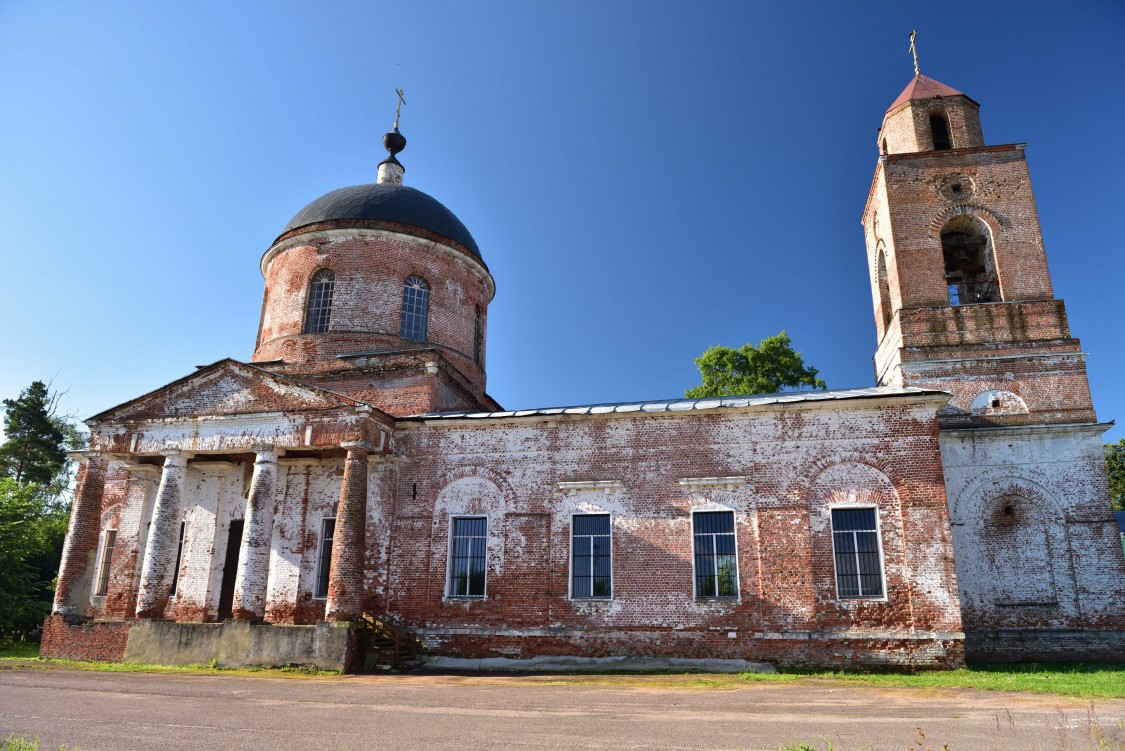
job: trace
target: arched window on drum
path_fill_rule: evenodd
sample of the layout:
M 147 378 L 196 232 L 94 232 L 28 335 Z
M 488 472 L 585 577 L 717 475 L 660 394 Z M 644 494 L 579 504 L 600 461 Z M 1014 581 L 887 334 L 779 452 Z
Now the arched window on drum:
M 422 276 L 412 275 L 405 279 L 403 289 L 400 336 L 404 338 L 419 341 L 426 341 L 428 333 L 428 312 L 430 292 L 430 286 Z

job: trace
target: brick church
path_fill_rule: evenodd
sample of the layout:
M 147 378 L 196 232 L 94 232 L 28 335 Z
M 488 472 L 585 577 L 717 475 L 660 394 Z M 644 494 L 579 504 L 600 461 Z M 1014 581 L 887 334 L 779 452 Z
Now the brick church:
M 352 670 L 369 663 L 372 644 L 420 645 L 442 664 L 519 667 L 549 658 L 587 666 L 629 656 L 688 666 L 715 659 L 730 664 L 956 667 L 968 659 L 1120 659 L 1125 652 L 1125 562 L 1110 504 L 1101 443 L 1081 349 L 1052 290 L 1023 144 L 985 145 L 977 101 L 919 74 L 886 110 L 878 138 L 878 158 L 863 217 L 876 335 L 876 386 L 854 390 L 505 410 L 486 392 L 487 314 L 496 284 L 470 231 L 439 201 L 403 183 L 405 138 L 394 127 L 375 183 L 331 191 L 297 213 L 260 259 L 266 289 L 251 361 L 223 360 L 91 418 L 52 613 L 44 626 L 43 655 L 175 663 L 308 664 Z

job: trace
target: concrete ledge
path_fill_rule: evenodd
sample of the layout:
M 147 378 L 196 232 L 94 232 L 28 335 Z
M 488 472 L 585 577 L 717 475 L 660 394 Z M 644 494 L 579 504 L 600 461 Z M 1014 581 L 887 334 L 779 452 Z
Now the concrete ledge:
M 541 656 L 525 659 L 499 657 L 481 658 L 465 658 L 435 656 L 424 658 L 423 668 L 429 670 L 500 671 L 525 672 L 558 672 L 675 671 L 694 671 L 716 673 L 754 672 L 771 673 L 776 672 L 773 666 L 763 662 L 752 662 L 740 659 L 696 659 L 688 658 L 622 657 Z
M 361 635 L 359 629 L 326 624 L 311 626 L 288 626 L 240 622 L 214 623 L 178 623 L 140 620 L 130 629 L 123 661 L 171 665 L 214 664 L 225 667 L 278 667 L 290 665 L 310 666 L 319 669 L 352 672 L 359 668 Z

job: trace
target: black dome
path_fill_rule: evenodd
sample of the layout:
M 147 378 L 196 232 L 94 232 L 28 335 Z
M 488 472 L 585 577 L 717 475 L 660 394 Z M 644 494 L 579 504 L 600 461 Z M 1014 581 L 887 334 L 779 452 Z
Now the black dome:
M 414 188 L 392 183 L 378 183 L 353 186 L 332 191 L 317 199 L 298 212 L 286 226 L 282 234 L 306 225 L 329 221 L 350 219 L 386 221 L 421 228 L 455 241 L 480 259 L 480 251 L 470 232 L 454 214 L 436 199 Z

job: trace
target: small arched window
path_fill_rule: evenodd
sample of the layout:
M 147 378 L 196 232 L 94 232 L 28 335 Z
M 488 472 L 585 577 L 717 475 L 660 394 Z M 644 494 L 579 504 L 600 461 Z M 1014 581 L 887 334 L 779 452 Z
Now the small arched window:
M 939 114 L 933 114 L 929 119 L 934 149 L 937 150 L 948 150 L 952 148 L 951 138 L 948 123 L 945 117 Z
M 882 154 L 886 155 L 886 154 L 890 153 L 888 151 L 888 146 L 886 138 L 882 138 Z
M 879 303 L 881 311 L 884 333 L 890 325 L 893 317 L 891 305 L 889 286 L 889 280 L 885 255 L 885 251 L 881 246 L 878 254 L 877 267 L 879 298 Z
M 484 334 L 483 311 L 481 305 L 477 304 L 475 308 L 474 339 L 474 361 L 479 365 L 483 365 L 484 347 Z
M 413 275 L 404 280 L 400 333 L 401 337 L 418 341 L 426 341 L 428 332 L 428 310 L 430 287 L 426 280 L 419 276 Z
M 307 300 L 304 333 L 309 334 L 325 333 L 329 330 L 334 284 L 334 272 L 330 269 L 321 269 L 314 274 L 310 280 Z

